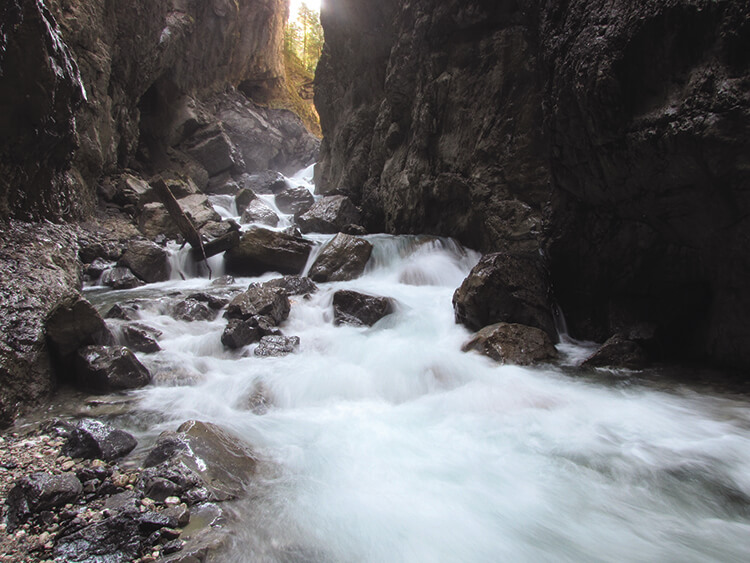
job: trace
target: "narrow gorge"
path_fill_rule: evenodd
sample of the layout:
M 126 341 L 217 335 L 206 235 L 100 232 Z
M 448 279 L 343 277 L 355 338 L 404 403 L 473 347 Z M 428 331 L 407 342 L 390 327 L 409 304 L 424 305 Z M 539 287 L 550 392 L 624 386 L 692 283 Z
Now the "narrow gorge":
M 290 0 L 0 0 L 0 428 L 0 561 L 132 562 L 653 561 L 745 561 L 750 550 L 750 410 L 748 406 L 750 346 L 750 6 L 739 0 L 580 1 L 323 0 L 319 13 L 325 40 L 312 87 L 303 64 L 291 51 Z

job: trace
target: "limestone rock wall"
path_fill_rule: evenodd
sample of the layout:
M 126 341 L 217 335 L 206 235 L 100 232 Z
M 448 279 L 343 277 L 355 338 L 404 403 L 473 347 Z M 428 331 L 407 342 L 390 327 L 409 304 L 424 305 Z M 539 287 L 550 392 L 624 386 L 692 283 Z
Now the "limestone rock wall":
M 655 355 L 696 357 L 734 366 L 750 366 L 750 322 L 750 226 L 748 222 L 750 171 L 750 6 L 741 0 L 587 0 L 485 1 L 389 0 L 373 4 L 364 0 L 330 0 L 322 16 L 327 41 L 318 72 L 316 98 L 324 136 L 319 174 L 319 189 L 347 193 L 360 203 L 369 228 L 398 232 L 428 232 L 451 236 L 485 251 L 544 252 L 555 298 L 565 313 L 572 336 L 601 340 L 617 332 L 651 334 Z

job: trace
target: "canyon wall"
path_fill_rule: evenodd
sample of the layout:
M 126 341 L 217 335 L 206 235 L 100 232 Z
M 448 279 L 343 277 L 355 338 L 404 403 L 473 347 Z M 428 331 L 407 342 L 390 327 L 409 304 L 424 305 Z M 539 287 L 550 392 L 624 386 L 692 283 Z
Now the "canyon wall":
M 318 69 L 316 99 L 324 136 L 318 174 L 320 191 L 345 193 L 361 204 L 369 229 L 393 232 L 428 232 L 451 236 L 485 251 L 544 254 L 550 273 L 551 289 L 573 336 L 602 341 L 614 333 L 637 334 L 650 342 L 654 356 L 706 359 L 728 366 L 750 367 L 750 281 L 750 67 L 750 6 L 739 0 L 612 0 L 484 1 L 386 0 L 374 6 L 363 0 L 330 0 L 321 17 L 327 41 Z

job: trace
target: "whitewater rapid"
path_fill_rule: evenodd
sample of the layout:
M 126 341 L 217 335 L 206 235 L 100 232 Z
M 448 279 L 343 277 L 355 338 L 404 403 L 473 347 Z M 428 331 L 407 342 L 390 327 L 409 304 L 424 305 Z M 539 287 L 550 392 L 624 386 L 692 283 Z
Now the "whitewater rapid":
M 745 397 L 698 393 L 687 387 L 641 385 L 603 370 L 592 377 L 558 365 L 533 368 L 501 366 L 477 354 L 460 352 L 470 333 L 454 322 L 451 297 L 480 256 L 446 239 L 369 235 L 375 249 L 365 275 L 354 281 L 323 284 L 309 299 L 295 296 L 282 332 L 302 339 L 298 353 L 278 358 L 259 358 L 223 349 L 220 339 L 226 320 L 183 322 L 147 309 L 140 321 L 162 331 L 161 352 L 138 357 L 158 375 L 154 384 L 133 394 L 139 399 L 130 427 L 144 443 L 190 419 L 210 421 L 228 428 L 252 444 L 261 460 L 261 470 L 237 509 L 241 524 L 234 533 L 232 551 L 223 561 L 439 562 L 634 561 L 747 561 L 750 548 L 750 413 Z M 396 299 L 396 312 L 370 328 L 332 325 L 332 292 L 345 288 Z M 157 298 L 170 292 L 209 289 L 210 280 L 190 277 L 117 293 L 116 299 Z M 570 341 L 560 347 L 569 364 L 576 363 L 583 349 Z M 242 289 L 257 278 L 235 280 Z M 331 237 L 315 236 L 320 245 Z

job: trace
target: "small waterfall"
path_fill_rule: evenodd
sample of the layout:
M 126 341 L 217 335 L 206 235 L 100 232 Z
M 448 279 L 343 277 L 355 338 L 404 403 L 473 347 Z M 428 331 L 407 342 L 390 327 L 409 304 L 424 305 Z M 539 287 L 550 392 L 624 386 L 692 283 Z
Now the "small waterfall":
M 192 247 L 187 244 L 181 246 L 174 242 L 169 242 L 167 248 L 169 255 L 169 263 L 171 267 L 171 280 L 184 280 L 192 278 L 205 278 L 209 276 L 209 270 L 204 261 L 196 261 L 193 254 Z M 208 258 L 208 263 L 213 278 L 223 276 L 225 272 L 224 259 L 222 254 Z

